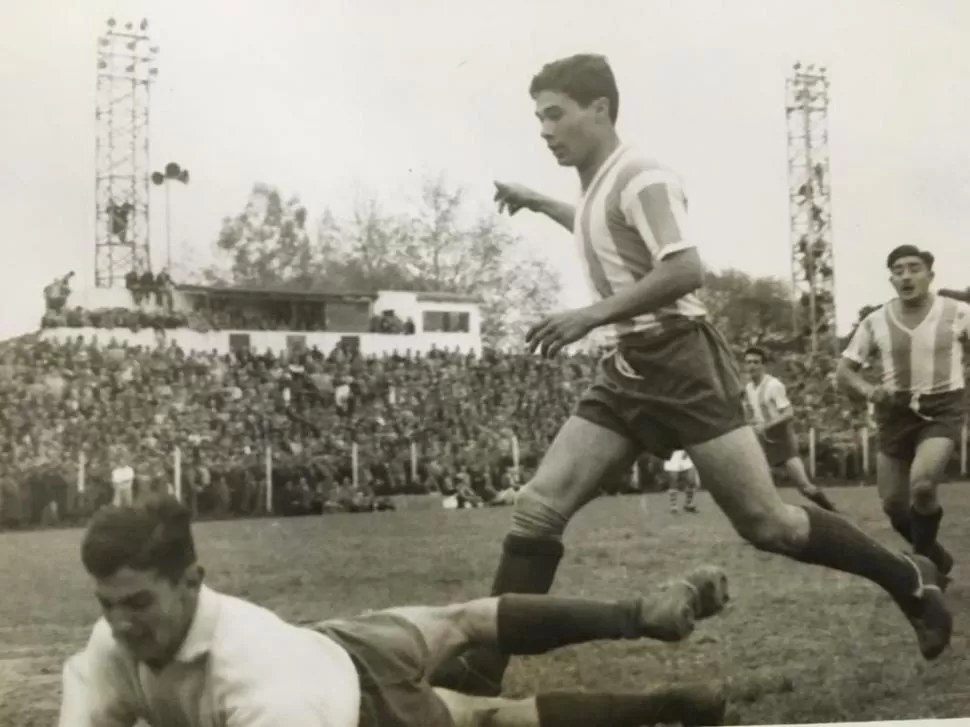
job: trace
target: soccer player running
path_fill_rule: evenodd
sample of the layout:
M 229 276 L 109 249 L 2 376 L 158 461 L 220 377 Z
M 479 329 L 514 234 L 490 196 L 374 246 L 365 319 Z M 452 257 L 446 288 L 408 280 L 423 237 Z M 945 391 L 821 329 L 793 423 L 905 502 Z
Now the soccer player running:
M 547 64 L 532 80 L 530 89 L 543 140 L 560 165 L 577 169 L 582 192 L 575 207 L 514 183 L 496 182 L 498 207 L 514 214 L 523 208 L 544 214 L 572 232 L 598 303 L 547 317 L 527 333 L 530 348 L 550 357 L 598 327 L 612 326 L 616 347 L 602 360 L 595 379 L 553 441 L 534 476 L 519 493 L 491 593 L 545 593 L 551 588 L 563 551 L 562 535 L 570 519 L 595 496 L 605 478 L 627 470 L 642 449 L 664 460 L 676 449 L 686 449 L 705 487 L 742 537 L 762 550 L 868 578 L 887 591 L 914 628 L 923 657 L 935 659 L 951 641 L 952 617 L 937 585 L 938 572 L 929 559 L 892 552 L 836 513 L 786 504 L 777 491 L 757 437 L 744 420 L 741 376 L 728 344 L 710 322 L 696 292 L 703 282 L 704 266 L 686 226 L 687 204 L 682 184 L 674 173 L 620 140 L 616 129 L 619 95 L 611 68 L 601 55 L 576 55 Z M 509 657 L 494 649 L 477 649 L 439 670 L 434 683 L 466 692 L 497 695 Z
M 723 723 L 727 700 L 722 686 L 713 682 L 660 687 L 641 693 L 554 691 L 523 699 L 479 698 L 433 688 L 426 678 L 436 665 L 474 644 L 493 644 L 513 654 L 540 654 L 563 646 L 592 641 L 652 638 L 672 643 L 688 637 L 697 621 L 719 613 L 728 601 L 727 578 L 721 569 L 706 567 L 664 585 L 644 598 L 613 602 L 514 594 L 439 607 L 402 607 L 305 625 L 288 624 L 266 609 L 204 586 L 204 571 L 197 559 L 189 511 L 171 496 L 153 496 L 138 506 L 108 507 L 94 515 L 81 544 L 81 558 L 103 612 L 83 650 L 69 659 L 64 668 L 59 727 L 133 727 L 140 719 L 152 727 L 454 727 L 489 724 L 495 727 L 637 727 L 656 724 L 715 725 Z
M 799 455 L 793 424 L 793 406 L 788 398 L 785 385 L 777 378 L 765 372 L 767 354 L 762 348 L 754 346 L 745 350 L 744 359 L 749 380 L 745 387 L 745 394 L 754 419 L 753 429 L 761 442 L 768 464 L 773 468 L 783 468 L 803 496 L 824 509 L 835 512 L 836 508 L 824 491 L 812 482 Z
M 953 557 L 937 540 L 943 512 L 936 490 L 959 439 L 964 412 L 964 388 L 963 348 L 970 338 L 970 304 L 932 294 L 934 255 L 909 244 L 892 249 L 887 259 L 891 282 L 898 296 L 868 315 L 860 324 L 844 353 L 838 369 L 838 380 L 873 404 L 878 428 L 877 485 L 883 508 L 893 528 L 912 545 L 915 553 L 928 557 L 942 574 L 945 586 L 953 566 Z M 865 380 L 859 370 L 874 356 L 881 361 L 881 383 L 874 385 Z

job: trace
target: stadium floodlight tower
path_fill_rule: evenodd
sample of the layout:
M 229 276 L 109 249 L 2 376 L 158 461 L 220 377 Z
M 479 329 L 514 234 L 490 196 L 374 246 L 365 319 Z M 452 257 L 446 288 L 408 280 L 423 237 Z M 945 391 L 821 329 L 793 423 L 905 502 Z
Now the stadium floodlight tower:
M 149 216 L 149 89 L 157 74 L 156 60 L 158 48 L 150 45 L 147 20 L 142 20 L 137 28 L 129 21 L 121 29 L 113 17 L 107 21 L 106 32 L 98 38 L 96 134 L 96 179 L 95 286 L 110 287 L 124 284 L 125 275 L 132 271 L 139 273 L 151 270 Z
M 828 128 L 829 84 L 826 67 L 795 63 L 786 83 L 787 101 L 786 107 L 788 138 L 789 200 L 791 226 L 793 302 L 793 324 L 796 337 L 805 342 L 813 357 L 824 347 L 838 348 L 835 303 L 835 272 L 832 237 L 830 164 Z

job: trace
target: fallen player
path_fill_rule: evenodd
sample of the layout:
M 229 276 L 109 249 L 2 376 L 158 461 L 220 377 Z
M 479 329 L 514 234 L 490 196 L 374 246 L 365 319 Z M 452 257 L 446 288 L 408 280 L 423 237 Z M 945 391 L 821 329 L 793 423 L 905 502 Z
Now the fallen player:
M 705 567 L 665 584 L 643 598 L 612 602 L 534 595 L 509 594 L 440 607 L 425 606 L 396 608 L 304 626 L 287 623 L 266 609 L 204 586 L 204 570 L 197 561 L 189 511 L 171 496 L 157 496 L 137 505 L 103 508 L 91 520 L 81 546 L 81 558 L 103 611 L 84 650 L 69 659 L 64 668 L 60 727 L 132 727 L 139 719 L 154 727 L 406 727 L 572 727 L 637 727 L 656 724 L 715 725 L 723 721 L 727 698 L 718 684 L 662 686 L 643 693 L 549 692 L 525 699 L 470 696 L 432 687 L 427 677 L 438 665 L 474 645 L 490 645 L 512 654 L 541 654 L 564 646 L 597 640 L 652 639 L 675 643 L 691 635 L 697 621 L 720 613 L 728 599 L 726 575 L 717 568 Z

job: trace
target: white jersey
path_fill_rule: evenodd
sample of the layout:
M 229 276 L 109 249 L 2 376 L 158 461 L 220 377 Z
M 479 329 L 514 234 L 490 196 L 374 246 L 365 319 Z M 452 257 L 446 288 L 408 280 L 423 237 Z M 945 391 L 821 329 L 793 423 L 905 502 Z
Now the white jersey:
M 292 727 L 357 727 L 359 716 L 360 687 L 358 674 L 348 653 L 333 640 L 316 631 L 288 624 L 264 608 L 202 587 L 193 623 L 174 661 L 157 672 L 135 662 L 116 641 L 105 619 L 98 621 L 84 650 L 68 660 L 63 671 L 63 694 L 58 727 L 132 727 L 140 720 L 152 727 L 179 725 L 186 727 L 263 727 L 271 724 Z
M 765 374 L 757 385 L 752 380 L 745 385 L 745 392 L 748 404 L 757 423 L 764 424 L 773 421 L 780 415 L 781 411 L 791 406 L 791 402 L 788 398 L 785 385 L 775 377 Z
M 686 472 L 694 468 L 694 464 L 685 450 L 676 450 L 664 464 L 664 468 L 665 472 L 672 473 Z
M 920 324 L 912 329 L 903 324 L 896 312 L 895 301 L 891 301 L 868 315 L 860 324 L 843 354 L 845 358 L 861 365 L 877 354 L 881 365 L 882 384 L 888 391 L 920 395 L 935 394 L 962 390 L 965 385 L 963 362 L 963 346 L 970 336 L 970 304 L 937 295 L 930 310 Z
M 114 497 L 113 504 L 117 506 L 124 505 L 131 505 L 133 497 L 133 487 L 135 476 L 133 468 L 129 466 L 124 466 L 113 469 L 112 473 L 112 483 L 114 490 Z
M 608 298 L 633 286 L 653 269 L 655 262 L 676 252 L 695 247 L 686 230 L 686 199 L 680 179 L 671 171 L 625 145 L 620 145 L 601 166 L 577 204 L 574 222 L 574 235 L 592 293 L 599 298 Z M 643 334 L 661 330 L 666 320 L 705 317 L 706 310 L 696 294 L 690 293 L 656 311 L 612 325 L 612 339 L 636 333 Z

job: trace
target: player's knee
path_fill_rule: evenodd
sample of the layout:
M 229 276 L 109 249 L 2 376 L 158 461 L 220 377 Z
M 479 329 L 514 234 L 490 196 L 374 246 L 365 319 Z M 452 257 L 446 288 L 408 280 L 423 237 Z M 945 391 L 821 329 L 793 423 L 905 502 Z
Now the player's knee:
M 917 507 L 932 503 L 936 497 L 936 482 L 932 477 L 917 475 L 912 480 L 910 486 L 911 495 L 913 502 Z
M 547 496 L 540 487 L 535 487 L 531 482 L 519 492 L 513 509 L 512 522 L 512 530 L 513 534 L 531 538 L 561 538 L 568 523 L 568 518 L 558 506 L 556 500 Z
M 739 535 L 759 550 L 776 553 L 783 553 L 794 549 L 808 533 L 803 533 L 793 508 L 786 507 L 749 513 L 739 519 L 734 524 Z
M 489 643 L 496 640 L 498 598 L 490 597 L 470 601 L 445 607 L 443 617 L 456 642 L 466 645 Z

